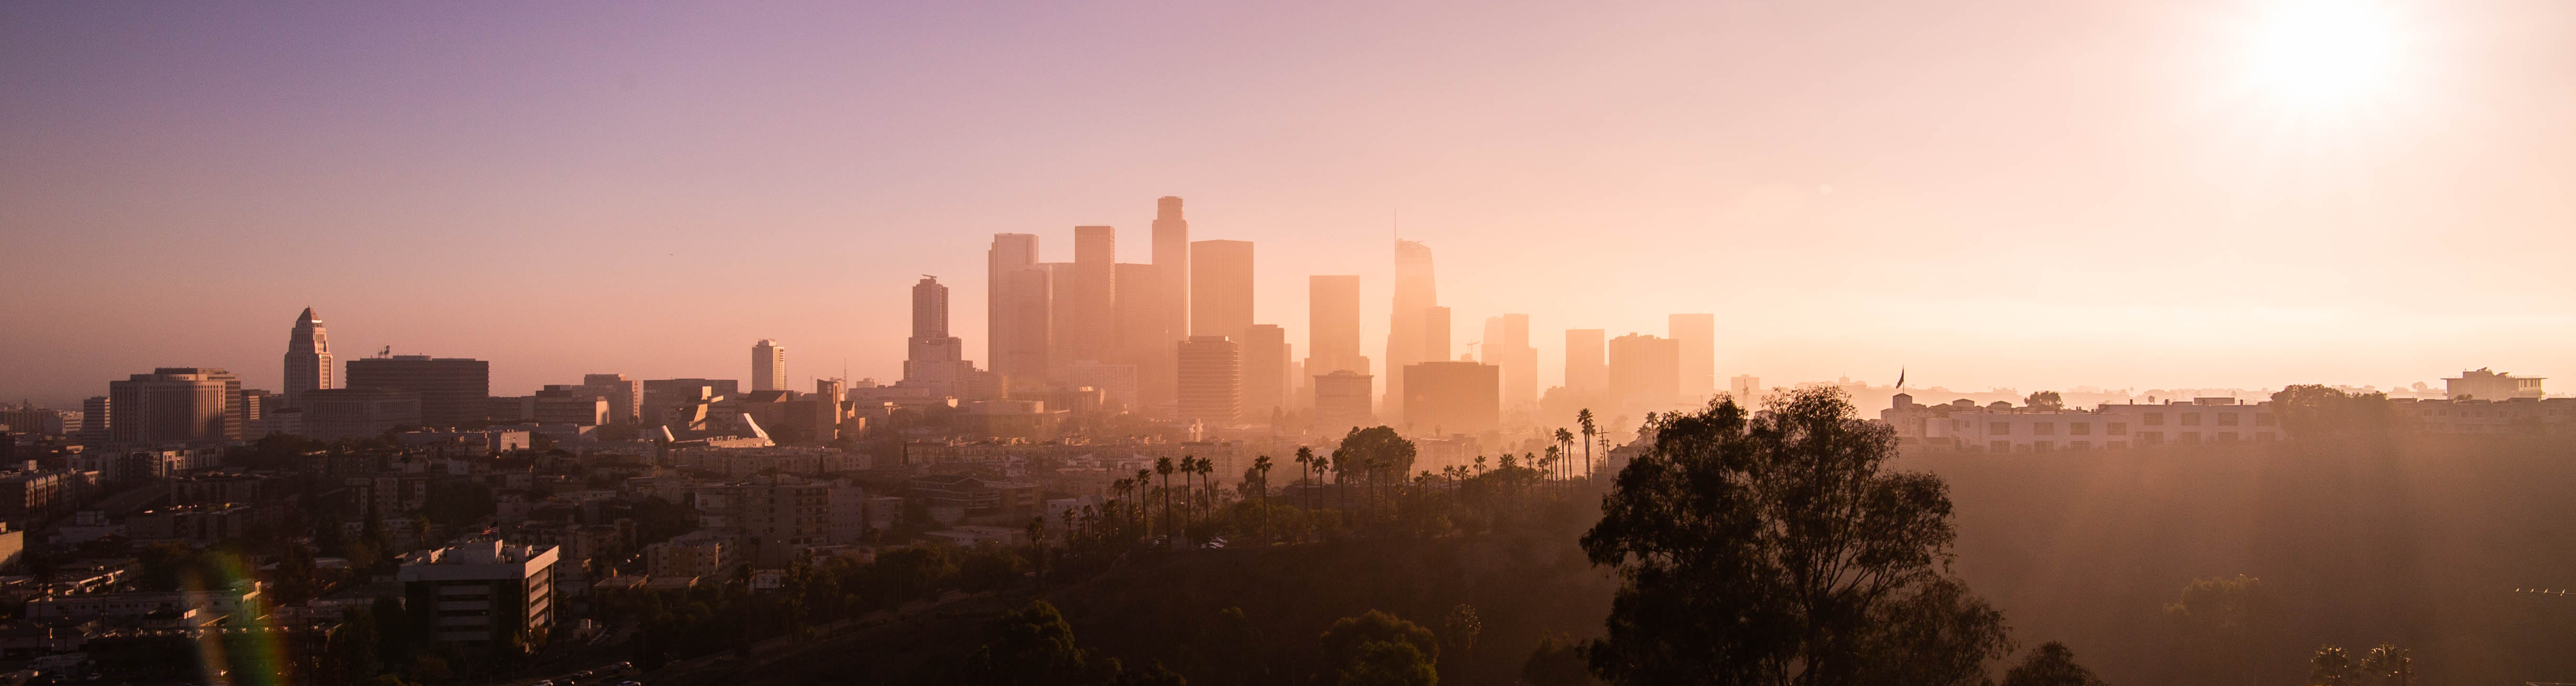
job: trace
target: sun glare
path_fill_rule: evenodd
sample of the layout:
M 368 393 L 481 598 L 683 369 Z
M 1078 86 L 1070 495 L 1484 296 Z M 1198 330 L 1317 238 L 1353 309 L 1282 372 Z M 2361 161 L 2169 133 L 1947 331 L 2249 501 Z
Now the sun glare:
M 2291 107 L 2344 107 L 2382 94 L 2396 71 L 2400 30 L 2383 6 L 2362 0 L 2283 0 L 2263 10 L 2252 27 L 2249 75 L 2257 89 Z

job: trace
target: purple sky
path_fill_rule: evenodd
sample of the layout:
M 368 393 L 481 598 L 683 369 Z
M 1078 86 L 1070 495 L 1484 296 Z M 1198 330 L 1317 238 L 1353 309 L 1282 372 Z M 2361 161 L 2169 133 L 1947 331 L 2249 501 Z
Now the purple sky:
M 318 308 L 343 359 L 378 349 L 492 359 L 495 394 L 519 394 L 589 372 L 742 378 L 753 340 L 781 339 L 794 376 L 898 376 L 907 286 L 925 272 L 952 284 L 957 334 L 984 360 L 982 252 L 992 232 L 1041 233 L 1047 259 L 1069 258 L 1071 225 L 1117 224 L 1124 258 L 1143 262 L 1154 197 L 1187 197 L 1195 236 L 1259 242 L 1260 320 L 1285 325 L 1303 354 L 1306 274 L 1363 274 L 1371 354 L 1383 346 L 1391 214 L 1435 251 L 1462 352 L 1491 314 L 1528 312 L 1552 384 L 1567 326 L 1661 333 L 1665 312 L 1720 312 L 1719 371 L 1783 383 L 1839 376 L 1966 388 L 2177 387 L 2410 383 L 2482 366 L 2576 382 L 2576 237 L 2576 4 L 2557 0 L 2353 3 L 2385 21 L 2388 61 L 2359 74 L 2368 93 L 2325 97 L 2248 82 L 2262 54 L 2282 48 L 2272 8 L 2310 1 L 2073 2 L 2009 2 L 705 4 L 597 3 L 392 4 L 0 3 L 0 351 L 0 396 L 62 405 L 151 366 L 230 366 L 255 387 L 275 387 L 287 330 L 301 306 Z M 2295 24 L 2301 41 L 2342 31 Z

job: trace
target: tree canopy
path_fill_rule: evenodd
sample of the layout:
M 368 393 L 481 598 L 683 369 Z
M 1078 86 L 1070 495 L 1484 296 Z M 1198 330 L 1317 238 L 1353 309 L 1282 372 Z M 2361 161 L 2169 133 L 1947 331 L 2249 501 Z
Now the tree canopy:
M 1599 523 L 1580 539 L 1592 563 L 1616 567 L 1621 578 L 1604 637 L 1588 649 L 1591 668 L 1603 678 L 1621 684 L 1981 684 L 1984 661 L 2001 657 L 2009 646 L 2001 616 L 1948 576 L 1951 506 L 1943 482 L 1928 474 L 1889 472 L 1883 464 L 1895 455 L 1895 435 L 1885 427 L 1862 421 L 1840 389 L 1818 388 L 1784 392 L 1758 417 L 1726 398 L 1696 413 L 1661 414 L 1645 428 L 1647 448 L 1618 474 Z M 1923 664 L 1937 667 L 1928 672 L 1906 673 Z

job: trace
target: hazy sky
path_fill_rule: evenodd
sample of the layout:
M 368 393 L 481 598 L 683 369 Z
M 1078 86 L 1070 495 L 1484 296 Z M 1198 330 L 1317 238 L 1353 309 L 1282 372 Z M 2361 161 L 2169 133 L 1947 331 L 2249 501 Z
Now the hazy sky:
M 343 360 L 378 349 L 491 359 L 495 394 L 520 394 L 588 372 L 744 378 L 755 339 L 783 340 L 793 375 L 900 376 L 908 285 L 925 272 L 953 285 L 955 331 L 984 362 L 984 249 L 993 232 L 1038 232 L 1047 260 L 1069 259 L 1072 225 L 1116 224 L 1127 261 L 1144 261 L 1154 197 L 1187 197 L 1194 237 L 1258 241 L 1260 320 L 1284 325 L 1303 356 L 1307 274 L 1363 274 L 1370 355 L 1383 355 L 1391 222 L 1433 247 L 1462 353 L 1488 315 L 1527 312 L 1552 386 L 1568 326 L 1661 334 L 1667 312 L 1720 312 L 1719 371 L 1778 383 L 1837 377 L 1968 387 L 2186 387 L 2427 381 L 2480 365 L 2576 383 L 2576 1 L 2314 2 L 2310 0 L 1925 2 L 1612 3 L 1569 2 L 489 4 L 2 3 L 0 22 L 0 396 L 66 403 L 157 365 L 226 366 L 271 389 L 298 308 L 317 307 Z

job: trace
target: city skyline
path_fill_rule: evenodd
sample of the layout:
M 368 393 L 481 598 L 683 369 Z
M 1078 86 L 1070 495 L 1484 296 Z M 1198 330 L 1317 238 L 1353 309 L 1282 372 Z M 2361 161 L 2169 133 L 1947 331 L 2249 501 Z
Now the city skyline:
M 2291 104 L 2244 92 L 2228 64 L 2254 11 L 2232 3 L 1914 7 L 1630 8 L 1608 14 L 1506 5 L 1422 47 L 1414 30 L 1455 16 L 1437 7 L 1387 8 L 1363 27 L 1308 7 L 1259 23 L 1237 8 L 1125 9 L 1024 23 L 961 24 L 947 7 L 908 17 L 812 6 L 713 18 L 644 7 L 550 47 L 513 38 L 572 25 L 571 11 L 510 25 L 376 7 L 318 18 L 334 35 L 238 6 L 169 7 L 140 17 L 81 7 L 0 7 L 0 68 L 63 64 L 81 78 L 17 79 L 27 95 L 0 107 L 13 163 L 0 176 L 0 231 L 39 247 L 0 257 L 13 293 L 0 332 L 0 357 L 48 362 L 0 367 L 0 393 L 65 407 L 136 370 L 186 364 L 234 369 L 250 387 L 276 388 L 276 322 L 305 306 L 328 314 L 343 362 L 379 350 L 491 360 L 494 387 L 515 393 L 604 371 L 642 378 L 736 377 L 744 344 L 771 337 L 796 348 L 788 388 L 827 376 L 900 377 L 904 288 L 919 273 L 952 275 L 958 338 L 985 349 L 978 256 L 994 233 L 1046 234 L 1041 262 L 1070 261 L 1069 226 L 1102 223 L 1128 234 L 1113 261 L 1150 264 L 1156 196 L 1191 197 L 1192 237 L 1259 243 L 1257 301 L 1267 320 L 1302 342 L 1307 275 L 1360 274 L 1363 351 L 1382 354 L 1393 275 L 1382 247 L 1392 232 L 1437 250 L 1455 351 L 1492 315 L 1529 313 L 1542 388 L 1561 378 L 1563 329 L 1658 335 L 1669 313 L 1717 313 L 1716 377 L 1889 382 L 1902 367 L 1922 386 L 2043 388 L 2268 387 L 2311 381 L 2389 387 L 2486 367 L 2564 379 L 2568 236 L 2576 211 L 2554 198 L 2576 181 L 2576 101 L 2558 79 L 2575 60 L 2565 4 L 2497 1 L 2447 12 L 2390 4 L 2417 33 L 2412 70 L 2386 75 L 2405 106 Z M 890 33 L 957 25 L 944 48 L 944 71 L 905 77 L 889 53 L 853 47 L 819 15 Z M 180 288 L 172 277 L 98 279 L 177 236 L 223 235 L 190 258 L 229 274 L 222 288 Z M 1142 39 L 1099 53 L 1048 47 L 1173 33 L 1221 55 L 1138 84 L 1113 78 L 1169 57 Z M 699 47 L 713 72 L 629 46 L 775 30 L 761 48 Z M 855 111 L 936 140 L 999 139 L 960 150 L 843 131 Z M 814 116 L 701 103 L 776 101 L 810 83 L 868 83 L 816 93 Z M 1338 40 L 1356 48 L 1320 62 L 1220 46 Z M 1147 86 L 1204 93 L 1142 118 L 1114 103 Z M 1591 95 L 1526 108 L 1469 108 L 1538 85 Z M 1372 115 L 1274 113 L 1283 95 L 1351 105 Z M 1070 71 L 1062 86 L 1011 76 L 1040 50 Z M 514 70 L 457 69 L 447 57 L 469 47 L 498 51 L 469 65 L 536 65 Z M 997 112 L 1044 111 L 997 101 L 1078 105 L 1050 123 Z M 1526 67 L 1541 44 L 1552 70 L 1508 73 L 1468 58 Z M 939 82 L 996 82 L 995 95 L 957 95 Z M 770 133 L 730 141 L 707 133 L 748 124 Z M 529 292 L 570 293 L 526 316 Z M 1783 61 L 1819 65 L 1792 77 L 1762 67 Z M 769 170 L 726 181 L 707 169 Z M 313 35 L 387 37 L 343 45 Z M 1216 86 L 1262 83 L 1258 98 Z M 1019 43 L 982 61 L 956 56 Z

